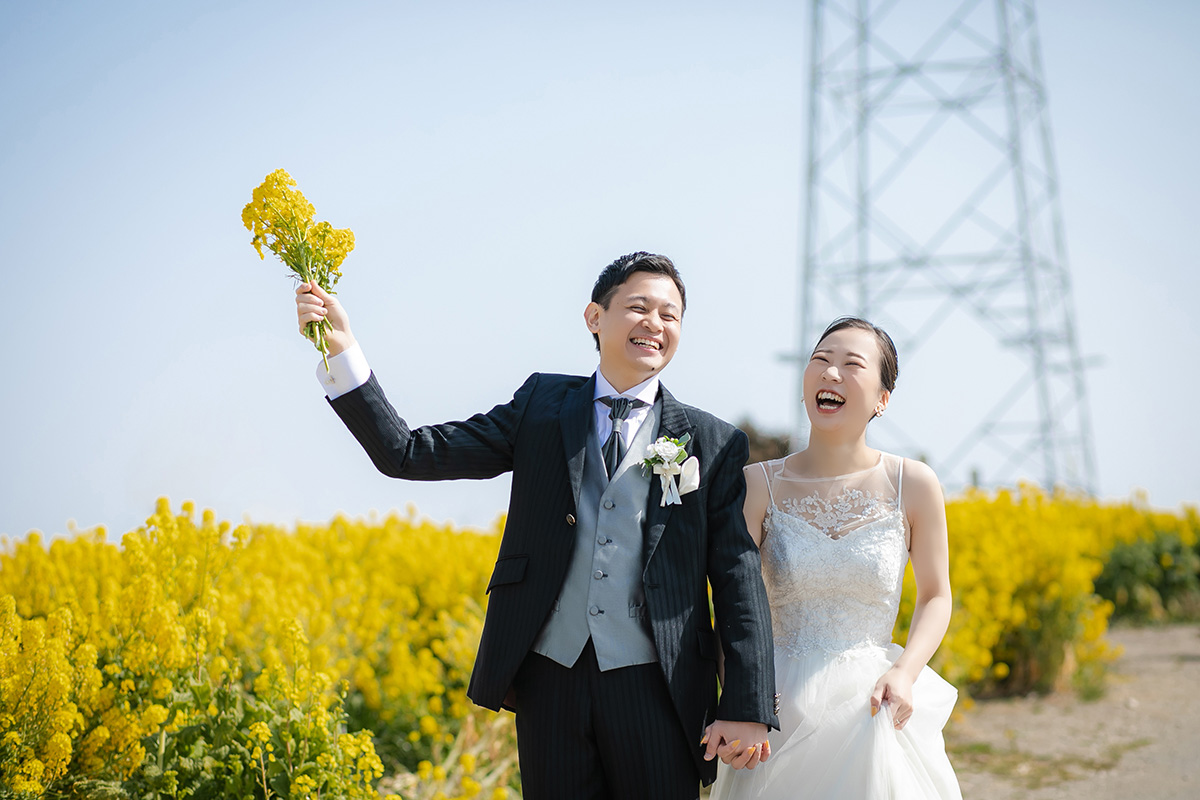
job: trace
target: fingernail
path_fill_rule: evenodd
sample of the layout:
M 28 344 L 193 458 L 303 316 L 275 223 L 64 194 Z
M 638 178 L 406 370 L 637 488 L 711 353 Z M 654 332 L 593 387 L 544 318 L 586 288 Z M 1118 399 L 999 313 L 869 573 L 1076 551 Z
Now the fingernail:
M 872 706 L 871 709 L 871 716 L 874 717 L 878 712 L 878 707 Z
M 729 743 L 729 747 L 736 749 L 740 743 L 740 738 Z
M 706 745 L 709 740 L 709 733 L 706 732 L 700 742 L 701 745 Z

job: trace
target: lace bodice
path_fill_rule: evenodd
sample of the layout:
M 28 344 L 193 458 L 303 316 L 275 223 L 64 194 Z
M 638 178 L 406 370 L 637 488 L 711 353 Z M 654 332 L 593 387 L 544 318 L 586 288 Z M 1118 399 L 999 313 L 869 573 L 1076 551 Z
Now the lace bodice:
M 879 462 L 869 470 L 829 479 L 807 479 L 788 476 L 782 459 L 761 465 L 767 478 L 770 500 L 764 521 L 761 551 L 764 578 L 770 602 L 775 645 L 796 656 L 815 649 L 837 654 L 868 645 L 888 645 L 900 602 L 904 570 L 908 560 L 907 525 L 901 502 L 902 458 L 882 453 Z

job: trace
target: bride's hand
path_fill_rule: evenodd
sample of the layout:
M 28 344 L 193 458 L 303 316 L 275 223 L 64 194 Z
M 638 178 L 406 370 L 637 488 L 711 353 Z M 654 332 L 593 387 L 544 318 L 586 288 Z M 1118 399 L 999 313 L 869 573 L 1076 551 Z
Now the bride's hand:
M 885 700 L 889 705 L 895 730 L 902 730 L 913 712 L 912 690 L 913 680 L 904 671 L 893 667 L 878 680 L 873 690 L 870 700 L 872 717 L 878 712 Z

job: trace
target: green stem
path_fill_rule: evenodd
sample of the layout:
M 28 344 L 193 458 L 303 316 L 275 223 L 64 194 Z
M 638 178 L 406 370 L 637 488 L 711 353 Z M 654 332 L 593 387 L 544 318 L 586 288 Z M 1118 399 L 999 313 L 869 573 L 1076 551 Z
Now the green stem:
M 166 743 L 166 732 L 165 727 L 160 731 L 157 764 L 160 774 L 163 772 Z

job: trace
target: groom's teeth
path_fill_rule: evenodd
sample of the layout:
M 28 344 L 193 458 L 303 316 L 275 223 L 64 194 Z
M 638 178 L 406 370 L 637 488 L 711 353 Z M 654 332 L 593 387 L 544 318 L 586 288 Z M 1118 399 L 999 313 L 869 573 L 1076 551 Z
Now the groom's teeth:
M 642 339 L 634 339 L 633 342 L 638 345 L 643 346 L 653 347 L 655 349 L 661 349 L 658 343 L 653 341 Z

